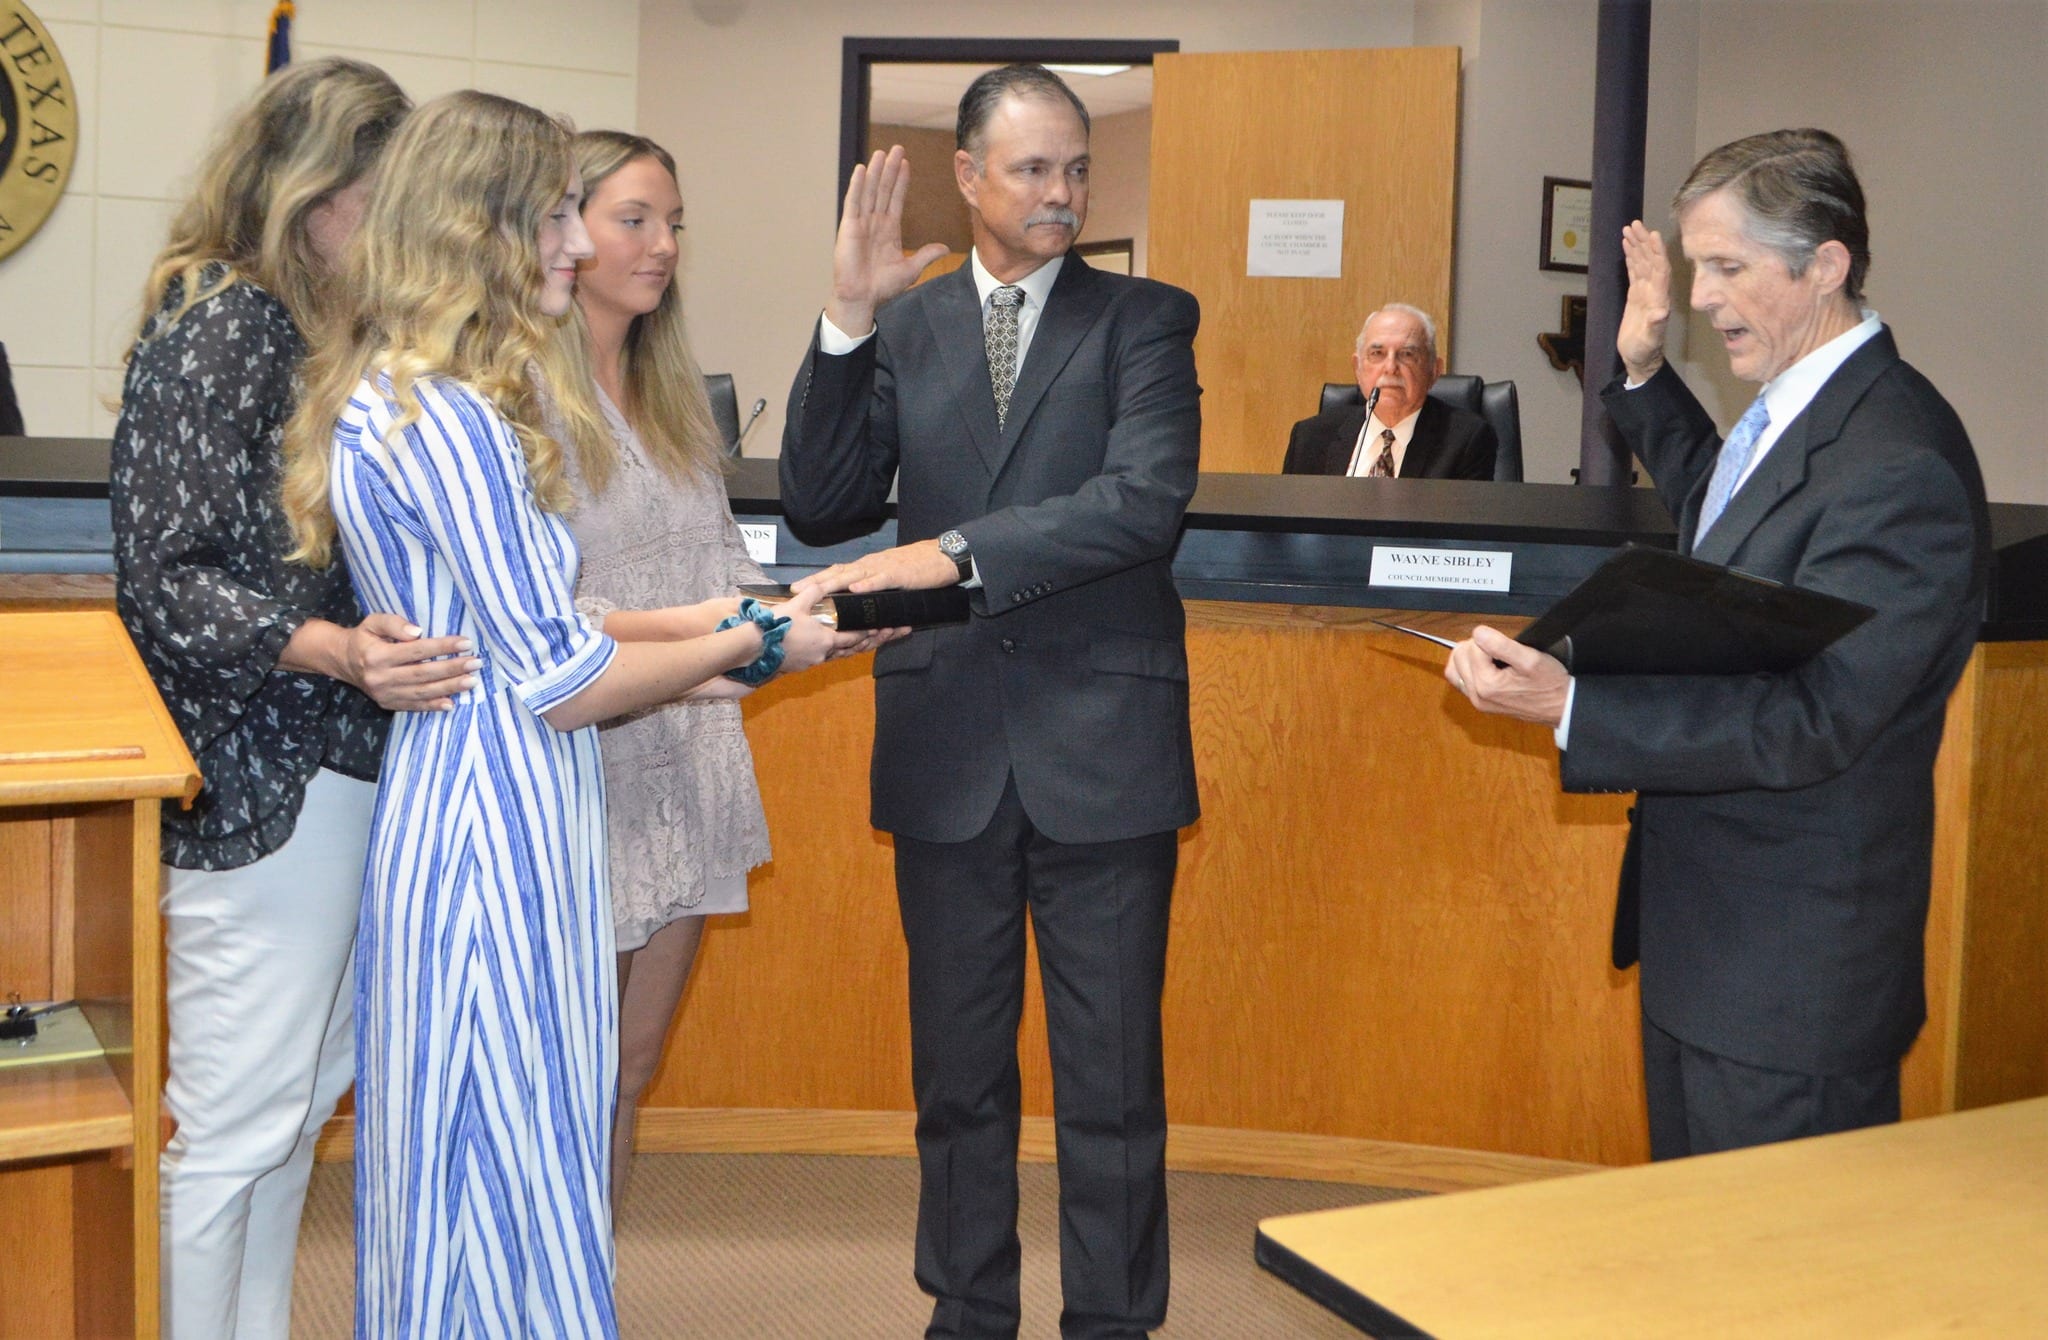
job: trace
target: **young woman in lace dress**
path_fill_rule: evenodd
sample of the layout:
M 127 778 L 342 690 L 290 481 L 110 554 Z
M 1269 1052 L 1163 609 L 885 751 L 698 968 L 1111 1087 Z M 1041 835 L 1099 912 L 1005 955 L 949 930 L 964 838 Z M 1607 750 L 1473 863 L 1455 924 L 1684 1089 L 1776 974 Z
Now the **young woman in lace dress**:
M 578 605 L 611 632 L 640 617 L 612 612 L 730 598 L 737 584 L 764 581 L 733 520 L 723 478 L 723 446 L 686 333 L 675 274 L 684 213 L 672 156 L 653 141 L 622 131 L 588 131 L 575 137 L 575 151 L 585 190 L 582 213 L 595 253 L 579 265 L 576 299 L 583 323 L 564 332 L 582 340 L 610 437 L 580 449 L 570 470 L 578 501 L 566 517 L 583 556 Z M 728 701 L 682 703 L 608 722 L 601 731 L 608 803 L 612 890 L 618 948 L 620 1076 L 612 1171 L 615 1207 L 630 1168 L 636 1103 L 654 1074 L 709 916 L 747 910 L 747 871 L 770 858 L 768 835 L 738 703 Z M 874 640 L 845 638 L 834 654 L 853 654 Z

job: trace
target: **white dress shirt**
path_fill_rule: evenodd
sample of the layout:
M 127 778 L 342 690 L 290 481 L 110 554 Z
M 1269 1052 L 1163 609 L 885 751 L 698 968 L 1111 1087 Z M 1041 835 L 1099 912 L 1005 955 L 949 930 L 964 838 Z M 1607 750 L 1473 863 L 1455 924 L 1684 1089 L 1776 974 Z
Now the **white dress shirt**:
M 1381 450 L 1381 434 L 1391 426 L 1382 423 L 1376 411 L 1366 419 L 1354 449 L 1348 474 L 1355 477 L 1369 476 Z M 1391 428 L 1395 435 L 1393 446 L 1393 473 L 1398 477 L 1422 408 L 1419 404 L 1415 410 Z

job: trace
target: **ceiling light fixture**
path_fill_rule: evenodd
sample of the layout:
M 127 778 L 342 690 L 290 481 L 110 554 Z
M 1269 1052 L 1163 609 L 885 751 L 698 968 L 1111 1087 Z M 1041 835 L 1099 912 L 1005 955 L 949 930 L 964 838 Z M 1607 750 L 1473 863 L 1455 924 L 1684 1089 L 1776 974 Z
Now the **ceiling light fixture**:
M 1110 77 L 1127 71 L 1134 67 L 1127 64 L 1048 64 L 1044 67 L 1057 73 L 1099 77 Z

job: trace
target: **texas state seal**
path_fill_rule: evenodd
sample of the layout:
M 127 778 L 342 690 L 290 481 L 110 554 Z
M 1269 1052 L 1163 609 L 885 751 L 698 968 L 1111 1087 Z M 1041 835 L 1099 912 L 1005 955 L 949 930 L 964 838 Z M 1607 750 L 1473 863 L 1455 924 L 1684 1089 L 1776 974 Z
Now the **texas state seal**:
M 14 0 L 0 0 L 0 261 L 32 237 L 56 207 L 73 166 L 78 126 L 75 92 L 67 66 L 47 30 L 25 3 Z

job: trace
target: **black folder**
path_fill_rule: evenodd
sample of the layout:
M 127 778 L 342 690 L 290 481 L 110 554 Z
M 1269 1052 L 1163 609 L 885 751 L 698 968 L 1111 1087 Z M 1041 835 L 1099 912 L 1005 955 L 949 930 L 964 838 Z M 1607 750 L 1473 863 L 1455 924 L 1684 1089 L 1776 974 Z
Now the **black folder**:
M 935 625 L 965 622 L 970 616 L 969 592 L 958 585 L 931 589 L 888 589 L 862 594 L 843 592 L 822 598 L 815 607 L 816 614 L 827 618 L 840 631 L 863 631 L 899 627 L 921 628 Z M 742 584 L 737 590 L 743 595 L 774 602 L 786 600 L 793 594 L 786 584 Z
M 1798 667 L 1876 613 L 1869 606 L 1660 550 L 1632 545 L 1623 547 L 1519 635 L 1518 641 L 1558 657 L 1573 674 L 1736 674 L 1778 672 Z

